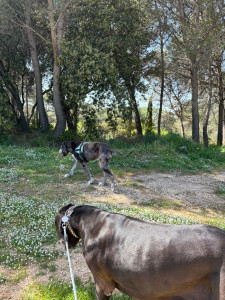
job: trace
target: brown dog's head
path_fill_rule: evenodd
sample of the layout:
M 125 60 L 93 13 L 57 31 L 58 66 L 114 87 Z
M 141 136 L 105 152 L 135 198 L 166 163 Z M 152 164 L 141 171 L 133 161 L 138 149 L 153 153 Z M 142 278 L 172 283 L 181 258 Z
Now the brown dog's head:
M 55 223 L 57 235 L 59 240 L 62 240 L 64 244 L 64 231 L 62 225 L 62 219 L 65 215 L 65 212 L 72 206 L 74 205 L 70 204 L 60 209 L 55 218 Z M 78 244 L 79 240 L 79 238 L 74 237 L 69 230 L 67 226 L 67 230 L 66 230 L 68 237 L 68 242 L 69 248 L 74 247 Z M 77 232 L 75 231 L 78 236 L 79 236 Z

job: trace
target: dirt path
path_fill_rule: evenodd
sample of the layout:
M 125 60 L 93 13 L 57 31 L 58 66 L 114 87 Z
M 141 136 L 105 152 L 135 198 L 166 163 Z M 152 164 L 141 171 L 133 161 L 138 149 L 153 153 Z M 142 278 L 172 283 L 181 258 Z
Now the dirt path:
M 147 205 L 155 204 L 156 206 L 165 203 L 174 205 L 179 203 L 181 209 L 187 207 L 197 207 L 201 209 L 214 209 L 225 212 L 225 197 L 220 197 L 215 194 L 216 190 L 222 189 L 225 190 L 225 171 L 219 173 L 195 175 L 183 175 L 176 173 L 153 173 L 145 175 L 141 174 L 135 176 L 131 175 L 119 180 L 114 193 L 107 187 L 99 187 L 95 184 L 93 190 L 87 189 L 85 185 L 80 187 L 84 194 L 88 202 L 102 201 L 114 204 L 133 205 Z M 26 272 L 26 276 L 18 282 L 13 281 L 17 271 L 10 271 L 0 266 L 0 273 L 8 274 L 8 278 L 13 278 L 8 282 L 0 284 L 0 300 L 19 299 L 24 289 L 35 280 L 40 282 L 47 281 L 53 276 L 70 282 L 70 277 L 66 257 L 61 257 L 55 263 L 57 269 L 54 273 L 46 270 L 41 274 L 40 269 L 36 266 L 29 266 Z M 80 251 L 71 252 L 74 273 L 84 281 L 92 277 Z

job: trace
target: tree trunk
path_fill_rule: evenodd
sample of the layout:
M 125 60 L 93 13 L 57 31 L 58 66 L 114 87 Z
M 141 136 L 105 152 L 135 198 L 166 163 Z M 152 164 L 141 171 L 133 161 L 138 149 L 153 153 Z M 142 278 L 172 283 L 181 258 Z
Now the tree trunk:
M 21 102 L 18 90 L 16 86 L 9 78 L 10 77 L 4 75 L 8 73 L 7 72 L 2 61 L 0 61 L 0 75 L 1 77 L 4 82 L 5 86 L 7 89 L 11 94 L 15 102 L 17 111 L 18 111 L 19 115 L 19 121 L 22 131 L 29 131 L 29 128 L 28 123 L 26 120 L 26 118 L 23 110 L 23 106 Z
M 210 114 L 212 99 L 212 80 L 211 65 L 209 65 L 209 86 L 208 101 L 206 114 L 203 126 L 203 137 L 204 145 L 207 149 L 209 144 L 208 139 L 208 133 L 207 131 L 209 118 Z
M 160 99 L 160 103 L 158 119 L 158 134 L 160 137 L 161 131 L 161 126 L 162 110 L 163 102 L 164 88 L 165 74 L 165 70 L 164 53 L 164 45 L 162 31 L 160 28 L 160 40 L 161 58 L 161 84 Z
M 54 130 L 54 134 L 56 137 L 64 134 L 66 127 L 66 119 L 65 114 L 63 110 L 61 95 L 60 84 L 59 85 L 60 67 L 58 61 L 58 41 L 62 39 L 63 29 L 63 15 L 61 18 L 58 23 L 55 24 L 54 20 L 53 9 L 53 5 L 52 0 L 48 0 L 49 15 L 50 21 L 52 44 L 54 57 L 53 76 L 53 99 L 56 116 L 56 125 Z M 57 29 L 58 27 L 59 29 L 58 36 L 58 40 L 57 42 Z
M 48 131 L 49 127 L 49 124 L 48 119 L 44 105 L 43 95 L 42 90 L 42 81 L 37 51 L 36 43 L 33 32 L 31 28 L 31 2 L 27 0 L 26 15 L 26 21 L 28 38 L 30 49 L 35 78 L 36 88 L 36 96 L 37 108 L 39 113 L 39 117 L 41 129 L 43 132 Z
M 135 91 L 133 87 L 129 84 L 127 84 L 127 86 L 128 92 L 130 96 L 131 106 L 134 113 L 135 119 L 135 123 L 138 137 L 143 135 L 142 130 L 141 121 L 139 112 L 136 101 L 135 96 Z
M 69 130 L 73 130 L 73 131 L 77 132 L 78 118 L 78 105 L 79 104 L 75 103 L 74 104 L 73 114 L 72 111 L 66 104 L 64 100 L 63 102 L 63 109 L 65 114 L 67 125 Z
M 183 121 L 183 117 L 179 116 L 178 115 L 178 119 L 180 124 L 180 130 L 182 138 L 185 138 L 185 133 Z
M 191 78 L 192 96 L 192 139 L 197 143 L 201 142 L 200 141 L 199 138 L 199 120 L 198 101 L 198 71 L 197 64 L 196 62 L 192 62 L 191 74 Z
M 153 132 L 153 115 L 152 117 L 153 112 L 152 97 L 150 97 L 147 110 L 146 122 L 145 127 L 146 127 L 145 134 L 152 134 Z
M 223 127 L 223 146 L 225 146 L 225 108 L 224 110 L 224 114 Z
M 223 89 L 223 81 L 222 66 L 222 61 L 223 60 L 219 59 L 217 61 L 218 83 L 218 89 L 219 103 L 218 122 L 218 130 L 217 143 L 218 145 L 222 145 L 223 143 L 223 132 L 224 114 L 224 108 Z

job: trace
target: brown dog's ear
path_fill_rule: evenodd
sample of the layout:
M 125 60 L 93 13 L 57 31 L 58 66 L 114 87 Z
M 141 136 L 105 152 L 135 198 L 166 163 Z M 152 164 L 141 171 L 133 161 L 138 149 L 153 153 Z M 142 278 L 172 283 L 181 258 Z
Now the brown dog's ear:
M 58 239 L 59 240 L 63 238 L 62 222 L 61 219 L 62 219 L 62 215 L 58 213 L 55 218 L 55 223 L 56 231 Z

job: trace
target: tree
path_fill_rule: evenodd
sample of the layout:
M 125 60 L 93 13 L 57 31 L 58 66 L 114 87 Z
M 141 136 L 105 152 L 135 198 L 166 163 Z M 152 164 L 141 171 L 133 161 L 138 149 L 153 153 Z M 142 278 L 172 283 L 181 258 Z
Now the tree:
M 141 81 L 144 64 L 144 59 L 149 43 L 149 32 L 146 28 L 145 11 L 142 5 L 137 5 L 135 1 L 128 0 L 121 2 L 119 1 L 93 0 L 91 1 L 83 1 L 78 4 L 78 13 L 76 16 L 76 22 L 79 23 L 79 34 L 77 34 L 77 40 L 84 41 L 94 51 L 98 51 L 100 56 L 107 58 L 107 64 L 113 66 L 113 72 L 107 71 L 105 72 L 107 84 L 104 88 L 116 95 L 119 88 L 124 91 L 124 100 L 129 99 L 129 105 L 133 110 L 137 134 L 142 135 L 141 121 L 136 98 L 136 91 L 143 90 L 144 86 Z M 102 89 L 102 85 L 94 86 L 98 89 Z M 86 71 L 93 74 L 90 70 Z
M 223 51 L 220 56 L 216 59 L 217 76 L 218 92 L 219 104 L 218 117 L 218 130 L 217 143 L 218 145 L 222 145 L 223 143 L 223 133 L 224 115 L 224 102 L 223 89 L 224 91 L 223 80 L 222 66 L 223 56 Z
M 18 126 L 24 131 L 28 131 L 29 127 L 23 110 L 24 102 L 23 96 L 24 82 L 24 78 L 29 72 L 26 63 L 28 56 L 24 40 L 24 36 L 20 30 L 21 29 L 9 20 L 9 19 L 13 17 L 13 12 L 9 10 L 7 5 L 2 5 L 0 9 L 0 13 L 4 18 L 0 17 L 0 37 L 1 41 L 0 48 L 0 74 L 1 86 L 4 91 L 8 93 L 10 101 L 9 109 L 13 110 L 13 112 L 16 117 Z M 8 19 L 3 16 L 8 15 Z M 18 12 L 19 15 L 19 9 Z
M 36 101 L 40 119 L 40 123 L 42 131 L 48 131 L 49 127 L 49 124 L 47 115 L 45 110 L 43 96 L 42 81 L 40 68 L 39 63 L 37 47 L 34 31 L 32 30 L 31 9 L 31 1 L 27 0 L 25 4 L 26 6 L 26 14 L 25 12 L 26 18 L 27 32 L 30 50 L 32 60 L 32 64 L 34 69 L 34 73 L 36 86 Z
M 59 79 L 61 70 L 58 59 L 59 55 L 59 45 L 60 41 L 62 41 L 64 29 L 64 16 L 65 10 L 62 10 L 60 16 L 59 16 L 57 21 L 55 23 L 54 16 L 53 0 L 48 0 L 49 16 L 51 32 L 52 44 L 53 53 L 54 57 L 53 74 L 53 99 L 56 116 L 56 125 L 54 130 L 54 134 L 56 137 L 61 135 L 65 132 L 66 126 L 66 119 L 65 114 L 63 109 L 62 100 L 61 90 L 59 82 Z
M 172 39 L 173 51 L 173 56 L 177 63 L 177 70 L 178 68 L 178 63 L 184 66 L 186 63 L 186 76 L 189 76 L 191 81 L 192 103 L 192 139 L 199 144 L 200 139 L 199 134 L 199 110 L 198 106 L 199 86 L 199 73 L 202 62 L 203 63 L 210 59 L 214 49 L 214 37 L 218 30 L 218 24 L 217 3 L 213 1 L 192 1 L 178 0 L 169 2 L 169 8 L 171 13 L 173 25 Z M 183 69 L 181 73 L 185 70 Z
M 180 133 L 183 138 L 185 138 L 185 134 L 184 121 L 185 117 L 184 113 L 189 101 L 187 99 L 187 94 L 189 91 L 187 88 L 187 83 L 186 83 L 175 76 L 167 80 L 165 87 L 166 87 L 166 93 L 169 103 L 169 107 L 173 112 L 177 118 L 179 122 L 180 128 Z
M 155 7 L 154 16 L 155 16 L 157 32 L 159 37 L 160 51 L 159 69 L 161 85 L 160 88 L 160 101 L 158 119 L 158 135 L 162 134 L 161 133 L 161 122 L 162 114 L 163 102 L 165 79 L 165 53 L 164 55 L 165 47 L 165 39 L 167 38 L 168 28 L 168 23 L 167 25 L 168 20 L 167 15 L 168 11 L 166 10 L 164 6 L 160 5 L 159 1 L 155 1 Z

